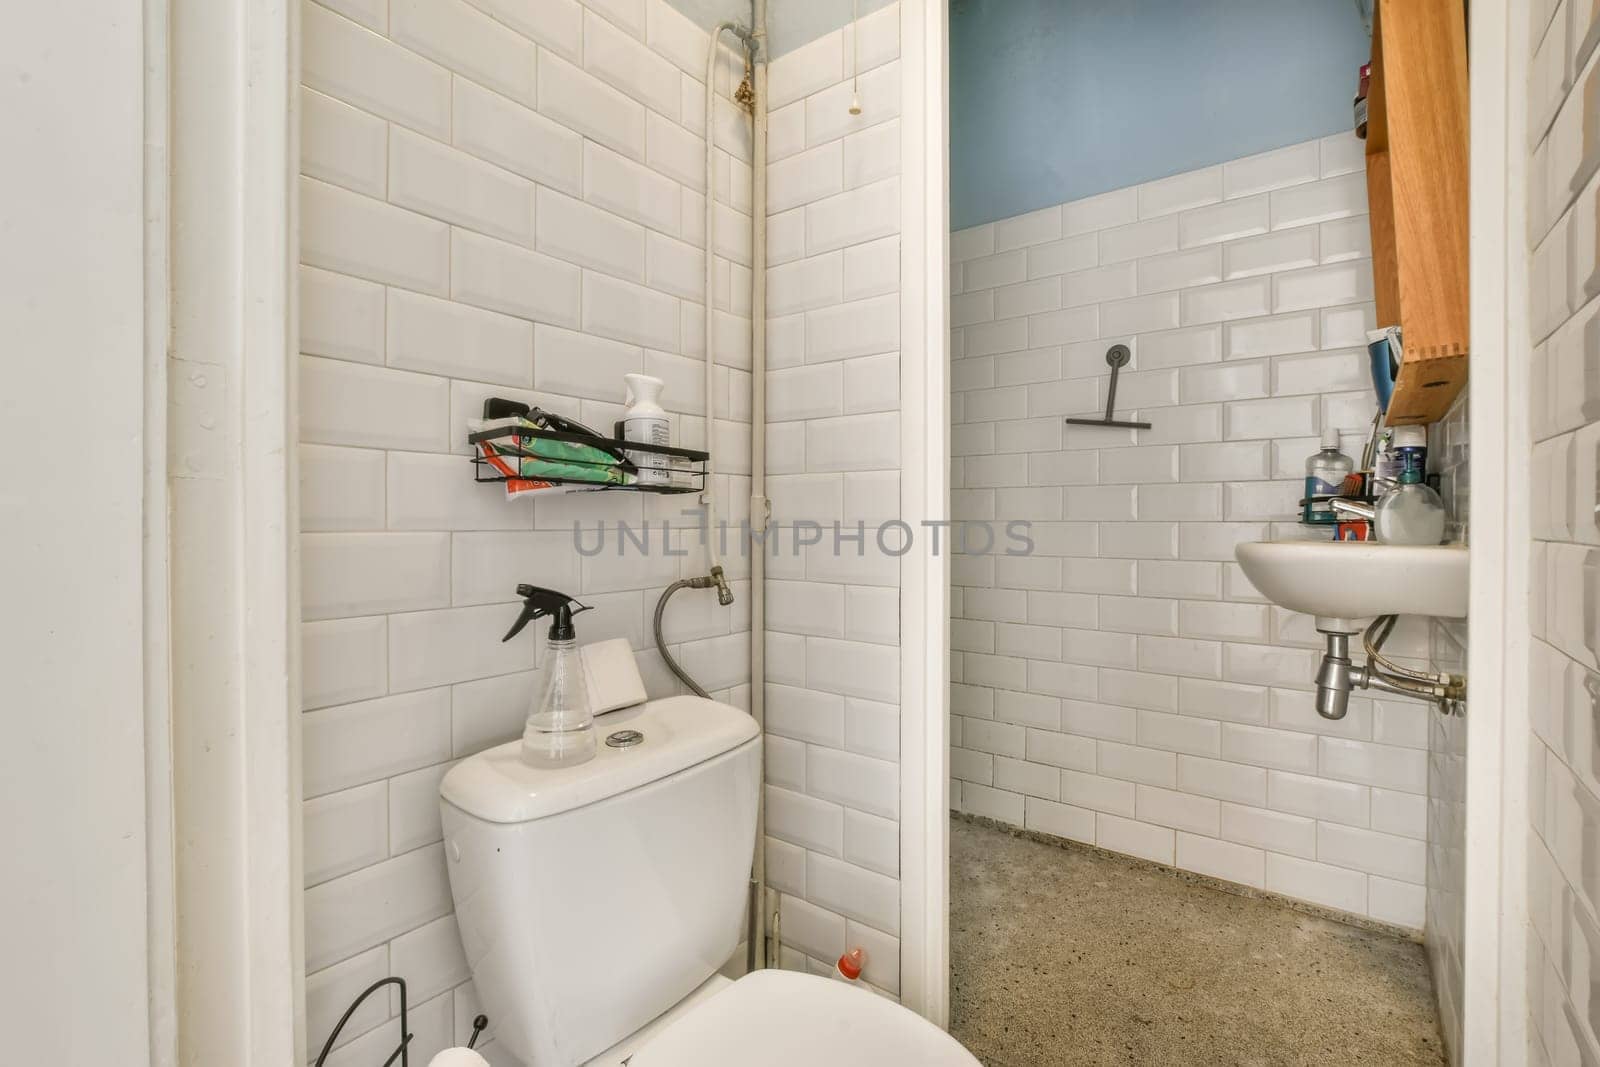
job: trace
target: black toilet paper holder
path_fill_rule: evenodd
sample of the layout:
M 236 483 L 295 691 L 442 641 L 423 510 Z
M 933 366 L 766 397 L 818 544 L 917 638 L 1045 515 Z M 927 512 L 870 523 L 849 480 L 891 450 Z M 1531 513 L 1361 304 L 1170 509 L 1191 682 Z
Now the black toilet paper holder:
M 349 1020 L 371 994 L 388 985 L 398 986 L 400 1005 L 399 1018 L 402 1036 L 398 1047 L 384 1062 L 382 1067 L 390 1067 L 398 1061 L 402 1067 L 409 1067 L 409 1046 L 414 1035 L 410 1033 L 408 1022 L 407 988 L 405 980 L 396 975 L 378 980 L 365 989 L 347 1008 L 327 1038 L 320 1053 L 314 1063 L 314 1067 L 323 1067 L 340 1033 Z M 487 1016 L 480 1013 L 473 1019 L 473 1031 L 466 1047 L 473 1048 L 488 1024 Z

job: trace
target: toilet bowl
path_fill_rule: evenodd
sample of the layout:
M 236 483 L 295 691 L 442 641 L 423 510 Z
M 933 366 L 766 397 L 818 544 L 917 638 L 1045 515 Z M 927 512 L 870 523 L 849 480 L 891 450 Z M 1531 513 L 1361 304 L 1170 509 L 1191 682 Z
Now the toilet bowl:
M 518 741 L 466 758 L 447 774 L 439 787 L 447 867 L 466 959 L 495 1040 L 528 1067 L 746 1067 L 751 1064 L 847 1067 L 970 1067 L 978 1062 L 938 1028 L 871 990 L 809 975 L 763 969 L 732 982 L 717 973 L 741 945 L 760 779 L 761 739 L 751 716 L 729 705 L 685 695 L 606 714 L 595 725 L 603 740 L 593 760 L 575 767 L 535 768 L 522 762 Z
M 977 1067 L 978 1061 L 950 1036 L 906 1008 L 872 992 L 813 975 L 763 969 L 747 975 L 698 1004 L 642 1043 L 628 1062 L 629 1067 L 818 1067 Z

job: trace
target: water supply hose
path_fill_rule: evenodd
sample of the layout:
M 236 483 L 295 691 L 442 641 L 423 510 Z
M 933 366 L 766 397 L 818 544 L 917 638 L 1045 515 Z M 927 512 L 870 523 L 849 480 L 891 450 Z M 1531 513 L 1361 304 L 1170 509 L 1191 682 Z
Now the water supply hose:
M 717 582 L 711 575 L 678 580 L 667 586 L 658 600 L 653 617 L 653 633 L 657 648 L 670 670 L 695 694 L 703 698 L 710 699 L 708 694 L 679 664 L 669 650 L 663 634 L 663 616 L 669 599 L 680 589 L 704 589 L 716 587 Z

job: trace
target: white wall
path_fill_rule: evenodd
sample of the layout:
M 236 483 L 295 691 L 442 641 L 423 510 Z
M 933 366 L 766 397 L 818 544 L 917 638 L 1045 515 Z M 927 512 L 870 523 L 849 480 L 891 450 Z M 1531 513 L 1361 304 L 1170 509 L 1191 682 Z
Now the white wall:
M 1600 667 L 1595 619 L 1600 606 L 1600 529 L 1597 524 L 1596 448 L 1600 441 L 1600 381 L 1597 377 L 1600 258 L 1597 254 L 1596 226 L 1600 157 L 1593 140 L 1600 25 L 1589 4 L 1539 2 L 1531 4 L 1533 56 L 1529 87 L 1531 276 L 1533 481 L 1531 718 L 1528 991 L 1529 1064 L 1600 1062 L 1600 1023 L 1595 998 L 1600 989 L 1600 848 L 1600 755 L 1596 755 Z
M 474 484 L 464 445 L 467 424 L 490 394 L 532 401 L 602 429 L 619 415 L 624 371 L 660 374 L 678 445 L 703 443 L 703 89 L 707 35 L 665 3 L 546 2 L 536 17 L 503 0 L 332 0 L 303 6 L 301 485 L 304 630 L 304 742 L 307 996 L 311 1056 L 351 998 L 375 978 L 398 973 L 410 982 L 415 1063 L 468 1034 L 476 1006 L 455 927 L 440 841 L 437 783 L 456 759 L 520 735 L 536 681 L 537 626 L 507 645 L 499 640 L 516 616 L 515 584 L 528 581 L 579 594 L 597 609 L 579 620 L 582 640 L 626 636 L 637 650 L 652 696 L 680 691 L 654 651 L 648 622 L 661 588 L 680 575 L 705 573 L 696 533 L 672 535 L 687 557 L 666 557 L 659 525 L 695 499 L 626 493 L 505 503 L 500 486 Z M 735 523 L 747 512 L 749 437 L 749 118 L 718 100 L 717 340 L 719 411 L 711 446 L 719 463 L 722 513 Z M 708 591 L 678 593 L 665 624 L 681 661 L 715 697 L 747 703 L 749 594 L 745 563 L 729 557 L 737 604 L 722 610 Z M 655 519 L 651 555 L 606 556 L 579 558 L 572 525 Z M 362 1011 L 339 1063 L 381 1063 L 397 1033 L 381 1004 Z M 724 62 L 719 87 L 726 97 L 738 75 Z
M 1345 720 L 1323 720 L 1313 709 L 1311 686 L 1321 642 L 1309 619 L 1265 603 L 1232 560 L 1238 541 L 1316 535 L 1295 523 L 1305 461 L 1324 426 L 1342 430 L 1345 452 L 1359 456 L 1374 409 L 1363 336 L 1374 320 L 1362 144 L 1341 134 L 953 233 L 954 518 L 1033 521 L 1033 556 L 970 555 L 953 560 L 953 790 L 959 809 L 1415 929 L 1424 917 L 1428 711 L 1418 703 L 1356 696 Z M 1063 415 L 1103 415 L 1108 382 L 1105 350 L 1120 341 L 1135 352 L 1119 383 L 1117 417 L 1152 422 L 1141 432 L 1063 426 Z M 1429 655 L 1428 627 L 1404 619 L 1388 648 L 1419 660 Z
M 892 5 L 776 59 L 770 67 L 768 338 L 768 489 L 780 548 L 767 565 L 767 878 L 781 896 L 782 966 L 828 972 L 846 948 L 865 948 L 865 980 L 891 994 L 899 993 L 900 560 L 877 545 L 877 524 L 900 515 L 900 241 L 899 4 Z M 861 115 L 850 116 L 850 66 L 858 34 Z M 796 542 L 812 535 L 795 524 L 816 523 L 821 542 L 795 551 Z M 864 523 L 865 544 L 835 540 L 835 523 L 849 537 Z
M 124 3 L 114 13 L 75 5 L 49 5 L 12 11 L 0 50 L 0 76 L 8 87 L 0 124 L 12 163 L 0 173 L 0 225 L 9 251 L 0 270 L 0 326 L 11 354 L 0 406 L 6 472 L 0 497 L 6 519 L 3 582 L 9 607 L 0 637 L 7 690 L 4 739 L 0 746 L 0 800 L 9 814 L 0 837 L 7 859 L 0 900 L 8 919 L 0 936 L 0 1008 L 10 1062 L 108 1063 L 143 1059 L 151 1047 L 147 971 L 142 528 L 145 289 L 144 204 L 144 47 L 141 5 Z M 79 460 L 62 463 L 64 419 L 79 418 L 88 432 Z

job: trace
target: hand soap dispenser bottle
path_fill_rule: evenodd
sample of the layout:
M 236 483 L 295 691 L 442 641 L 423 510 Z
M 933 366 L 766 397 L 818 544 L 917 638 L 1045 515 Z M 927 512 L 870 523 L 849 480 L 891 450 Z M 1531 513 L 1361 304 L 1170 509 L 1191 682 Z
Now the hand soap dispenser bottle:
M 563 593 L 526 584 L 517 586 L 517 595 L 524 599 L 524 610 L 502 641 L 515 637 L 529 622 L 546 616 L 552 617 L 543 664 L 540 690 L 525 725 L 522 742 L 522 759 L 535 767 L 566 767 L 583 763 L 595 757 L 596 747 L 592 708 L 571 616 L 589 609 Z
M 1441 498 L 1424 480 L 1424 456 L 1419 448 L 1399 448 L 1400 471 L 1397 485 L 1384 495 L 1375 508 L 1374 531 L 1378 542 L 1396 545 L 1428 546 L 1442 543 L 1446 524 L 1446 510 Z

